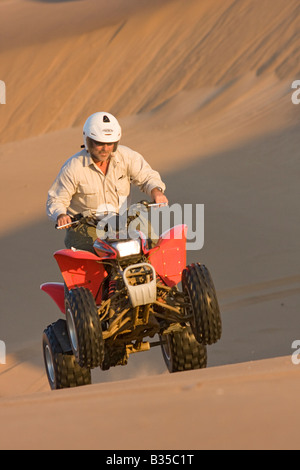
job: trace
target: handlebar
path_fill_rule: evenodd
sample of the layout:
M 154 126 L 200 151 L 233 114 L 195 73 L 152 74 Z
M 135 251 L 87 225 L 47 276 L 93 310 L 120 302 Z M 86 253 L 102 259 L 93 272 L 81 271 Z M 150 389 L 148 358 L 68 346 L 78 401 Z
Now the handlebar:
M 63 226 L 58 226 L 56 223 L 55 228 L 56 229 L 58 230 L 63 229 L 72 225 L 78 224 L 81 221 L 74 221 L 72 222 L 71 222 L 67 224 L 61 225 Z
M 101 220 L 98 216 L 97 218 L 97 211 L 88 210 L 81 213 L 77 214 L 73 216 L 70 216 L 72 222 L 65 224 L 61 226 L 55 225 L 55 229 L 60 230 L 77 224 L 82 223 L 85 221 L 90 221 L 94 220 L 95 222 Z M 139 204 L 143 206 L 148 210 L 152 208 L 157 208 L 167 206 L 169 205 L 166 203 L 157 203 L 153 202 L 149 203 L 148 201 L 144 200 L 136 204 L 136 205 L 140 205 Z M 108 215 L 109 213 L 108 211 L 108 213 L 103 215 Z M 127 213 L 129 209 L 128 207 L 127 211 Z
M 166 206 L 169 204 L 165 203 L 157 203 L 153 202 L 149 203 L 148 201 L 140 201 L 140 202 L 136 204 L 138 205 L 139 204 L 144 205 L 147 209 L 153 207 L 158 207 L 156 208 Z

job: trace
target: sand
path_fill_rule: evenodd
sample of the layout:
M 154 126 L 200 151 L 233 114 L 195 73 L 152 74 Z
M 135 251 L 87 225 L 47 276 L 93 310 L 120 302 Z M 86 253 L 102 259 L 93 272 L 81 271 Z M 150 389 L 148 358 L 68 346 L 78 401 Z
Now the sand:
M 299 44 L 299 14 L 297 1 L 267 0 L 164 1 L 114 0 L 109 3 L 99 0 L 57 2 L 52 1 L 2 0 L 0 4 L 0 79 L 6 83 L 6 105 L 0 105 L 1 218 L 0 339 L 6 346 L 6 364 L 0 364 L 0 449 L 242 449 L 298 449 L 297 426 L 300 416 L 298 401 L 300 366 L 292 363 L 292 343 L 299 338 L 300 273 L 299 268 L 299 125 L 300 107 L 292 103 L 292 81 L 300 79 Z M 202 249 L 188 251 L 188 263 L 198 261 L 208 265 L 214 280 L 221 308 L 224 332 L 221 341 L 208 348 L 208 369 L 175 374 L 168 374 L 159 348 L 132 356 L 127 367 L 117 367 L 105 372 L 93 370 L 93 386 L 50 392 L 43 364 L 41 341 L 43 329 L 61 316 L 52 300 L 38 289 L 42 282 L 62 280 L 52 253 L 63 246 L 63 236 L 45 216 L 45 204 L 47 191 L 63 162 L 81 148 L 82 126 L 88 115 L 99 110 L 111 111 L 118 117 L 123 129 L 122 143 L 140 152 L 164 178 L 170 203 L 205 204 L 205 243 Z

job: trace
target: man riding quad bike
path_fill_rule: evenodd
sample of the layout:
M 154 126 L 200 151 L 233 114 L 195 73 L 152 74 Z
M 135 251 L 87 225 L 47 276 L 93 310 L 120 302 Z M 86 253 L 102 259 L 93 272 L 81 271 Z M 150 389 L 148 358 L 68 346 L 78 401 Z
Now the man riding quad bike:
M 43 335 L 43 348 L 45 365 L 50 387 L 56 389 L 91 384 L 91 370 L 98 367 L 105 370 L 118 365 L 126 365 L 130 354 L 148 350 L 154 346 L 160 345 L 168 370 L 173 372 L 203 368 L 207 365 L 207 346 L 219 340 L 221 336 L 221 318 L 215 289 L 208 268 L 198 263 L 186 266 L 186 225 L 177 225 L 153 240 L 147 217 L 143 217 L 151 207 L 169 203 L 164 194 L 165 186 L 158 173 L 152 170 L 142 156 L 125 147 L 118 146 L 121 130 L 115 118 L 107 113 L 97 113 L 89 118 L 84 127 L 85 149 L 69 159 L 63 167 L 49 192 L 47 204 L 48 215 L 55 221 L 59 229 L 68 228 L 65 243 L 67 248 L 56 252 L 54 256 L 60 268 L 64 282 L 43 284 L 41 288 L 53 298 L 65 316 L 47 327 Z M 143 201 L 123 213 L 120 208 L 129 194 L 131 181 L 155 200 L 153 204 Z M 160 341 L 149 341 L 157 335 Z M 111 205 L 115 210 L 118 215 L 111 212 Z
M 161 345 L 163 356 L 169 371 L 174 372 L 207 367 L 207 355 L 206 346 L 219 340 L 221 335 L 221 318 L 215 290 L 209 271 L 205 266 L 197 263 L 186 266 L 186 225 L 178 225 L 164 233 L 153 247 L 141 231 L 136 238 L 123 238 L 118 230 L 115 238 L 97 239 L 94 244 L 95 254 L 84 250 L 64 249 L 56 252 L 54 256 L 62 273 L 64 283 L 46 283 L 41 286 L 56 302 L 65 317 L 52 324 L 44 331 L 43 346 L 46 370 L 51 388 L 54 389 L 91 384 L 91 369 L 98 367 L 105 371 L 112 366 L 126 365 L 130 354 L 148 350 L 153 346 Z M 95 216 L 82 214 L 75 223 L 82 225 L 96 223 Z M 148 210 L 152 205 L 144 202 L 136 205 L 141 210 Z M 149 342 L 155 335 L 159 335 L 159 341 Z M 182 291 L 177 287 L 181 281 Z

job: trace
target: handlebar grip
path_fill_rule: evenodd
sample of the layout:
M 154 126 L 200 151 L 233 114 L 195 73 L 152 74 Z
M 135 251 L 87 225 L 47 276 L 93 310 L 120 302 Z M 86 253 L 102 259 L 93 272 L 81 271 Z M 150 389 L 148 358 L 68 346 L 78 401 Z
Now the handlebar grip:
M 73 222 L 60 226 L 59 227 L 57 223 L 55 226 L 55 229 L 59 229 L 57 230 L 63 229 L 70 226 L 78 223 L 78 221 L 73 221 Z
M 78 222 L 79 218 L 78 219 L 77 221 L 76 218 L 80 215 L 78 214 L 79 215 L 72 217 L 74 216 L 69 216 L 71 219 L 73 221 L 67 224 L 61 225 L 63 226 L 58 226 L 58 224 L 55 225 L 55 229 L 59 230 L 62 229 L 63 229 L 70 226 L 71 225 L 73 225 Z

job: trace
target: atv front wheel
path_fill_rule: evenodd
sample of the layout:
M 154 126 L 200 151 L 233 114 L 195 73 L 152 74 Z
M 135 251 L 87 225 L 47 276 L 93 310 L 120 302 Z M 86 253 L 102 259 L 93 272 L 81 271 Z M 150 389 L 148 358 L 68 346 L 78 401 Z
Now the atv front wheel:
M 74 355 L 70 354 L 64 354 L 57 338 L 54 332 L 54 323 L 45 329 L 43 335 L 43 352 L 45 367 L 50 387 L 52 390 L 68 388 L 92 384 L 91 383 L 91 374 L 90 370 L 82 368 L 76 363 Z M 61 328 L 64 328 L 66 333 L 65 320 L 59 320 Z
M 187 266 L 182 273 L 182 283 L 183 289 L 187 294 L 189 298 L 191 306 L 190 312 L 193 316 L 193 318 L 190 322 L 191 327 L 197 341 L 204 345 L 210 345 L 217 342 L 221 338 L 222 328 L 221 316 L 215 289 L 211 276 L 208 270 L 205 266 L 198 263 Z
M 195 339 L 190 327 L 186 327 L 180 331 L 176 331 L 160 336 L 163 357 L 168 369 L 170 373 L 198 369 L 206 368 L 207 364 L 207 351 L 206 347 L 198 343 Z
M 66 315 L 67 327 L 73 353 L 78 364 L 82 367 L 92 369 L 101 366 L 104 359 L 104 342 L 96 304 L 93 296 L 90 290 L 82 287 L 70 290 L 65 299 L 66 307 Z

